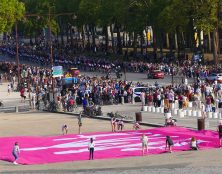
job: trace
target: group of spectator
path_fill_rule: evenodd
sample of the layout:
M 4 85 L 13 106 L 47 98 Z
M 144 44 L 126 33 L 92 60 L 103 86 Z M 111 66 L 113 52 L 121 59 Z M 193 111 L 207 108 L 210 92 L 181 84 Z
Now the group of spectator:
M 79 77 L 79 82 L 68 88 L 64 85 L 62 78 L 56 78 L 52 80 L 50 68 L 40 67 L 21 64 L 19 68 L 20 76 L 20 84 L 17 90 L 20 91 L 22 98 L 29 97 L 31 100 L 31 104 L 33 108 L 39 108 L 41 102 L 46 106 L 50 101 L 55 100 L 60 104 L 62 110 L 66 111 L 70 111 L 74 105 L 82 105 L 86 107 L 90 105 L 98 105 L 120 103 L 123 96 L 126 102 L 132 102 L 133 98 L 133 87 L 143 86 L 140 82 L 136 83 L 109 78 L 105 79 L 98 77 L 93 77 L 83 76 Z M 181 84 L 166 86 L 158 86 L 155 88 L 151 88 L 147 91 L 143 91 L 141 94 L 141 101 L 148 105 L 153 105 L 157 107 L 164 103 L 164 108 L 172 109 L 172 104 L 176 101 L 178 101 L 179 109 L 183 109 L 188 107 L 189 102 L 192 102 L 193 108 L 200 108 L 200 102 L 205 105 L 205 112 L 215 112 L 216 108 L 222 108 L 222 85 L 217 83 L 208 83 L 206 82 L 202 83 L 197 81 L 193 84 Z M 15 88 L 15 80 L 17 77 L 18 68 L 15 63 L 7 62 L 0 62 L 1 77 L 1 81 L 6 79 L 10 81 L 9 89 Z M 52 91 L 53 85 L 56 90 Z

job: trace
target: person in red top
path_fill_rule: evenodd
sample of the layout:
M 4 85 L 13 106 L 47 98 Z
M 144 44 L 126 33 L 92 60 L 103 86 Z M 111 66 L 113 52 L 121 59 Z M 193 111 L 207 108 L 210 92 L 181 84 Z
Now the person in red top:
M 182 109 L 183 105 L 183 97 L 180 93 L 178 97 L 179 109 Z
M 152 106 L 153 99 L 153 95 L 150 93 L 149 92 L 148 99 L 148 106 Z
M 206 95 L 206 112 L 211 112 L 212 111 L 211 102 L 211 98 L 209 94 L 207 97 Z
M 68 102 L 67 110 L 70 111 L 74 110 L 73 109 L 73 105 L 74 107 L 75 102 L 73 98 L 70 98 Z
M 24 102 L 26 98 L 25 93 L 25 89 L 23 88 L 20 89 L 21 103 L 24 99 Z

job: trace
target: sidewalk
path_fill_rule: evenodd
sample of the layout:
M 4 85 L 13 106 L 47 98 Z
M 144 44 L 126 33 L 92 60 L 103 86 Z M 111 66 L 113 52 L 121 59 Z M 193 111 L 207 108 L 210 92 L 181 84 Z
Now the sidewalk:
M 20 106 L 24 107 L 25 106 L 29 106 L 29 100 L 27 97 L 25 104 L 23 101 L 21 104 L 21 100 L 20 93 L 18 92 L 10 92 L 10 94 L 8 94 L 8 87 L 7 87 L 9 83 L 2 83 L 0 86 L 0 99 L 3 103 L 5 108 L 6 107 L 15 106 Z
M 136 120 L 135 115 L 136 112 L 141 112 L 142 116 L 142 124 L 155 127 L 164 126 L 165 120 L 164 114 L 160 113 L 149 112 L 145 111 L 141 111 L 141 103 L 138 103 L 134 104 L 127 104 L 121 105 L 123 104 L 115 105 L 108 105 L 102 106 L 102 110 L 103 114 L 102 116 L 94 117 L 91 118 L 110 120 L 110 117 L 106 115 L 108 114 L 106 113 L 114 112 L 112 113 L 119 112 L 117 113 L 123 116 L 126 116 L 127 119 L 126 122 L 133 122 Z M 177 125 L 180 126 L 186 127 L 188 128 L 197 129 L 197 121 L 198 117 L 191 116 L 185 116 L 183 119 L 177 116 L 172 117 L 177 120 Z M 218 119 L 210 118 L 212 119 L 206 118 L 205 123 L 205 128 L 211 130 L 216 130 L 217 127 L 220 120 L 218 117 Z M 79 114 L 76 112 L 61 112 L 59 113 L 72 115 L 75 114 Z M 83 110 L 82 109 L 79 108 L 79 111 Z
M 128 121 L 135 121 L 135 113 L 141 111 L 141 104 L 139 101 L 138 103 L 132 104 L 130 103 L 114 105 L 108 105 L 102 106 L 102 109 L 103 115 L 98 118 L 107 120 L 111 119 L 107 116 L 107 113 L 113 112 L 113 113 L 117 112 L 121 115 L 128 117 Z M 29 105 L 28 100 L 26 103 L 22 103 L 21 104 L 20 99 L 21 101 L 19 92 L 11 92 L 8 96 L 7 87 L 8 83 L 3 83 L 0 87 L 0 98 L 3 102 L 5 106 L 15 106 L 20 105 L 24 106 L 25 105 Z M 148 125 L 159 126 L 163 126 L 165 121 L 164 115 L 161 113 L 143 112 L 142 110 L 142 122 L 148 124 Z M 176 116 L 175 119 L 177 119 L 178 126 L 182 126 L 197 129 L 197 117 L 191 117 L 185 116 L 184 118 L 180 118 Z M 219 122 L 219 119 L 206 119 L 206 129 L 216 130 L 216 128 Z M 66 112 L 68 113 L 63 113 L 66 114 L 74 114 L 72 113 Z M 79 111 L 83 110 L 81 109 L 83 108 L 79 107 Z

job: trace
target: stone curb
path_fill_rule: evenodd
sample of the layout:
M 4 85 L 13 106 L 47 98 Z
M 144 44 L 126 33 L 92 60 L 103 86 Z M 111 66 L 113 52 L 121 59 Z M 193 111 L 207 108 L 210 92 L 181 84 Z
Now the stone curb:
M 139 124 L 141 125 L 153 127 L 164 127 L 164 125 L 152 123 L 142 122 Z M 105 120 L 109 120 L 110 122 L 110 118 L 105 116 L 97 116 L 95 117 L 87 117 L 89 118 L 96 119 Z M 63 112 L 52 112 L 58 114 L 70 115 L 74 116 L 78 116 L 80 114 L 75 113 Z M 124 120 L 125 123 L 130 123 L 134 122 L 134 120 Z M 49 112 L 50 111 L 44 110 L 45 112 Z

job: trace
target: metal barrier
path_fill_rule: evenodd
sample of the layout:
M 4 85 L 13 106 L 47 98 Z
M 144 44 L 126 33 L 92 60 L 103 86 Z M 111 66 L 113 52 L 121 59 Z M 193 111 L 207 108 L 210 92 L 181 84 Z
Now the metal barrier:
M 12 106 L 8 107 L 0 107 L 0 113 L 11 113 L 16 112 L 16 106 Z
M 14 113 L 21 112 L 26 112 L 30 111 L 31 107 L 28 105 L 23 105 L 19 106 L 14 106 L 0 107 L 0 113 L 13 113 L 16 112 Z

